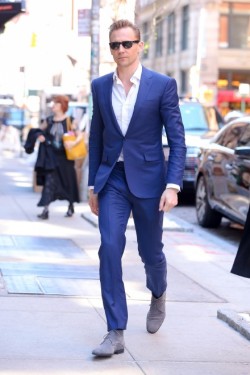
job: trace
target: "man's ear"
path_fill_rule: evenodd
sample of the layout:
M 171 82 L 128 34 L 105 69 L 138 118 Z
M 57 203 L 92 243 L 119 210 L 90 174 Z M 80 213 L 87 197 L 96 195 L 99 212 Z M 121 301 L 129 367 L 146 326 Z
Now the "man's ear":
M 139 42 L 139 46 L 140 50 L 139 53 L 143 51 L 144 49 L 144 42 L 142 41 Z

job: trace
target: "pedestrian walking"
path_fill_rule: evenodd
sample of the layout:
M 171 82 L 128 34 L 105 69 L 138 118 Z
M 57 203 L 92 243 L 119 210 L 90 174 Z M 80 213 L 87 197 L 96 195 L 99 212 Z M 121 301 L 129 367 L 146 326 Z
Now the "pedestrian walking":
M 146 322 L 147 331 L 152 334 L 158 331 L 165 318 L 165 305 L 167 282 L 167 265 L 163 249 L 162 236 L 163 214 L 178 204 L 178 193 L 182 184 L 186 150 L 183 125 L 180 113 L 176 82 L 173 78 L 146 69 L 140 62 L 140 53 L 144 50 L 138 27 L 127 20 L 118 20 L 109 27 L 110 50 L 117 67 L 115 72 L 93 80 L 92 85 L 93 107 L 89 144 L 89 204 L 93 213 L 99 216 L 99 227 L 101 238 L 101 244 L 99 249 L 100 269 L 100 280 L 103 303 L 107 321 L 107 334 L 101 344 L 93 350 L 92 354 L 98 357 L 105 357 L 124 352 L 124 330 L 126 330 L 128 317 L 126 297 L 122 274 L 122 266 L 121 262 L 126 242 L 125 231 L 131 212 L 134 220 L 138 245 L 138 251 L 145 268 L 147 288 L 151 291 L 151 303 Z M 164 157 L 162 143 L 163 124 L 166 131 L 170 150 L 167 168 Z
M 49 218 L 49 204 L 56 200 L 64 200 L 68 201 L 68 208 L 65 217 L 72 217 L 74 213 L 74 202 L 80 203 L 76 172 L 74 164 L 74 160 L 68 160 L 66 155 L 65 146 L 63 140 L 63 135 L 69 131 L 67 122 L 69 119 L 66 113 L 68 109 L 68 104 L 69 100 L 67 96 L 59 95 L 54 98 L 52 107 L 53 115 L 47 118 L 46 125 L 43 131 L 43 134 L 38 134 L 37 138 L 41 143 L 39 148 L 38 157 L 36 164 L 36 172 L 43 176 L 43 185 L 44 185 L 40 199 L 37 205 L 44 208 L 41 214 L 37 215 L 39 219 L 45 220 Z M 72 142 L 69 141 L 69 147 L 72 147 L 73 143 L 81 142 L 82 135 L 79 131 L 75 130 L 76 134 L 76 141 Z M 70 127 L 73 129 L 71 120 Z M 53 165 L 51 168 L 51 161 L 53 161 Z M 44 167 L 49 165 L 49 168 Z

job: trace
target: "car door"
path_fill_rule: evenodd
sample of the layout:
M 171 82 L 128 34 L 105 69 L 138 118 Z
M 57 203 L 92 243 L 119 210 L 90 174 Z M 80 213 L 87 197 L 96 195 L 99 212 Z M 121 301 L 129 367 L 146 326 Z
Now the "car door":
M 237 141 L 235 153 L 232 163 L 228 167 L 228 172 L 227 179 L 228 191 L 230 191 L 230 195 L 228 197 L 231 214 L 235 216 L 242 221 L 246 220 L 249 204 L 250 173 L 250 157 L 245 154 L 237 153 L 238 148 L 246 147 L 246 146 L 250 147 L 250 123 L 243 123 L 242 130 Z
M 220 135 L 207 157 L 210 164 L 210 178 L 211 176 L 210 184 L 211 198 L 220 210 L 227 213 L 228 216 L 234 216 L 233 203 L 232 203 L 235 199 L 235 195 L 239 193 L 236 188 L 232 172 L 236 162 L 236 156 L 234 152 L 235 147 L 238 145 L 238 140 L 244 129 L 243 124 L 234 124 L 227 127 Z

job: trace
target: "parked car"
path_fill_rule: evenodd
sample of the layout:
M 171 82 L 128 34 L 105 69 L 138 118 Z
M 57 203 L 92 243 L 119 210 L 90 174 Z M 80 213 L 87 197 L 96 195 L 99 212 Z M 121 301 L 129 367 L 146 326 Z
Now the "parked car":
M 229 124 L 224 126 L 205 148 L 202 149 L 199 156 L 199 165 L 196 177 L 196 192 L 195 196 L 197 219 L 199 224 L 203 227 L 214 228 L 220 225 L 223 216 L 234 222 L 244 225 L 249 207 L 250 199 L 249 195 L 250 181 L 250 116 L 242 118 L 236 119 Z
M 187 151 L 183 183 L 183 192 L 190 192 L 194 193 L 195 189 L 195 175 L 198 163 L 198 155 L 200 151 L 200 148 L 207 144 L 211 138 L 215 135 L 224 124 L 223 118 L 215 106 L 202 104 L 197 99 L 189 98 L 181 98 L 179 104 L 184 126 Z M 165 134 L 165 130 L 163 130 L 163 143 L 166 160 L 168 156 L 168 148 L 167 139 Z
M 246 114 L 238 110 L 233 110 L 229 112 L 224 116 L 224 121 L 226 124 L 232 121 L 233 120 L 246 116 L 244 115 Z

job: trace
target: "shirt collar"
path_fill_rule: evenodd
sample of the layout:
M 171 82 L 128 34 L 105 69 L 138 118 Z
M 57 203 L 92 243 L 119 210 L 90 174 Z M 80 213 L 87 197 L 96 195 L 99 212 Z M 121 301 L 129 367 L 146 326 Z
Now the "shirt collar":
M 136 70 L 130 79 L 131 82 L 134 83 L 139 82 L 141 78 L 142 70 L 142 66 L 139 62 L 139 64 Z M 120 80 L 117 73 L 117 69 L 116 69 L 113 75 L 113 79 L 116 83 L 117 82 Z

